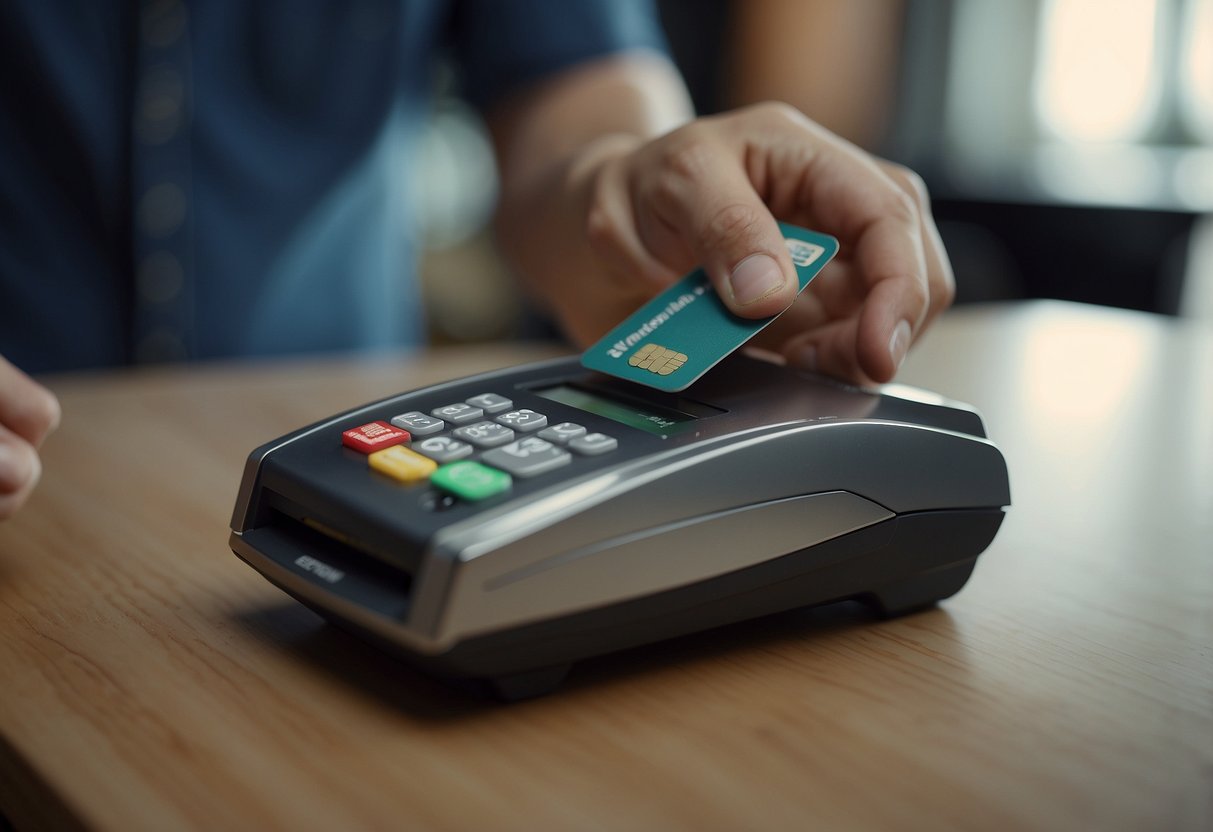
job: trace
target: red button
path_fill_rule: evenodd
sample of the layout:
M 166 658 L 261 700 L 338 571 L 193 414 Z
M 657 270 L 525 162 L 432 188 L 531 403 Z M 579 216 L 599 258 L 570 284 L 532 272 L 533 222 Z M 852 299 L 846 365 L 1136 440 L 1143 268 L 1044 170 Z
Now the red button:
M 347 431 L 342 434 L 343 445 L 357 451 L 367 454 L 408 441 L 411 437 L 409 432 L 382 421 L 375 421 Z

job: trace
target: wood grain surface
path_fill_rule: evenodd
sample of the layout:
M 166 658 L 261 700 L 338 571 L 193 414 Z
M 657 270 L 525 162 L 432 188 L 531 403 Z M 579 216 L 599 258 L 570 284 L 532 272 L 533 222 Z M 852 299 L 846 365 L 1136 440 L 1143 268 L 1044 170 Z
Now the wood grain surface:
M 28 507 L 0 529 L 0 808 L 18 830 L 72 827 L 109 830 L 370 829 L 1213 829 L 1213 333 L 1171 320 L 1058 303 L 954 309 L 913 353 L 900 379 L 978 405 L 1010 465 L 1014 506 L 964 591 L 938 608 L 897 620 L 877 621 L 856 604 L 791 613 L 581 663 L 556 694 L 506 707 L 455 693 L 322 622 L 233 557 L 225 541 L 245 454 L 264 441 L 345 408 L 432 382 L 553 354 L 550 348 L 509 345 L 376 360 L 272 363 L 47 378 L 62 400 L 65 421 L 45 447 L 43 481 Z

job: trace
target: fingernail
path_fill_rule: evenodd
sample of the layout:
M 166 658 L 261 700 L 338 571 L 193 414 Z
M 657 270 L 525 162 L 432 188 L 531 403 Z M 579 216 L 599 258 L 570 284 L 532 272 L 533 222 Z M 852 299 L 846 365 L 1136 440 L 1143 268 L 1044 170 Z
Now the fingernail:
M 900 367 L 905 358 L 907 352 L 910 345 L 911 335 L 910 325 L 904 320 L 897 323 L 889 342 L 889 352 L 894 364 L 895 369 Z
M 730 277 L 730 282 L 733 295 L 738 304 L 744 306 L 759 300 L 777 291 L 783 286 L 785 278 L 777 262 L 767 254 L 754 254 L 743 259 L 734 269 Z

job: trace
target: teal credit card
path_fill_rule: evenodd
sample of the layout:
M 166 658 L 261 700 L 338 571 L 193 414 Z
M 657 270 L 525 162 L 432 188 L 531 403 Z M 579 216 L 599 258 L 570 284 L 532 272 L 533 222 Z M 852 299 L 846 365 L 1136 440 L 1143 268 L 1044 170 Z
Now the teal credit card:
M 682 391 L 777 318 L 743 319 L 729 311 L 714 290 L 706 273 L 700 268 L 685 276 L 637 310 L 584 353 L 581 362 L 585 367 L 665 391 Z M 831 236 L 780 223 L 799 281 L 799 294 L 838 251 L 838 241 Z

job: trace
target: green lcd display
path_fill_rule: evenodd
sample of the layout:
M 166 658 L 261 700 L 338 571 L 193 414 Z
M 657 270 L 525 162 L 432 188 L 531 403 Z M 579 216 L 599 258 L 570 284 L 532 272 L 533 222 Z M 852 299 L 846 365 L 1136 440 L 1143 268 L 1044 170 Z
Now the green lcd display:
M 592 393 L 582 388 L 564 384 L 532 391 L 537 395 L 587 412 L 592 413 L 659 436 L 666 436 L 675 431 L 683 424 L 694 421 L 699 417 L 673 409 L 632 403 L 623 399 L 608 398 L 598 393 Z

